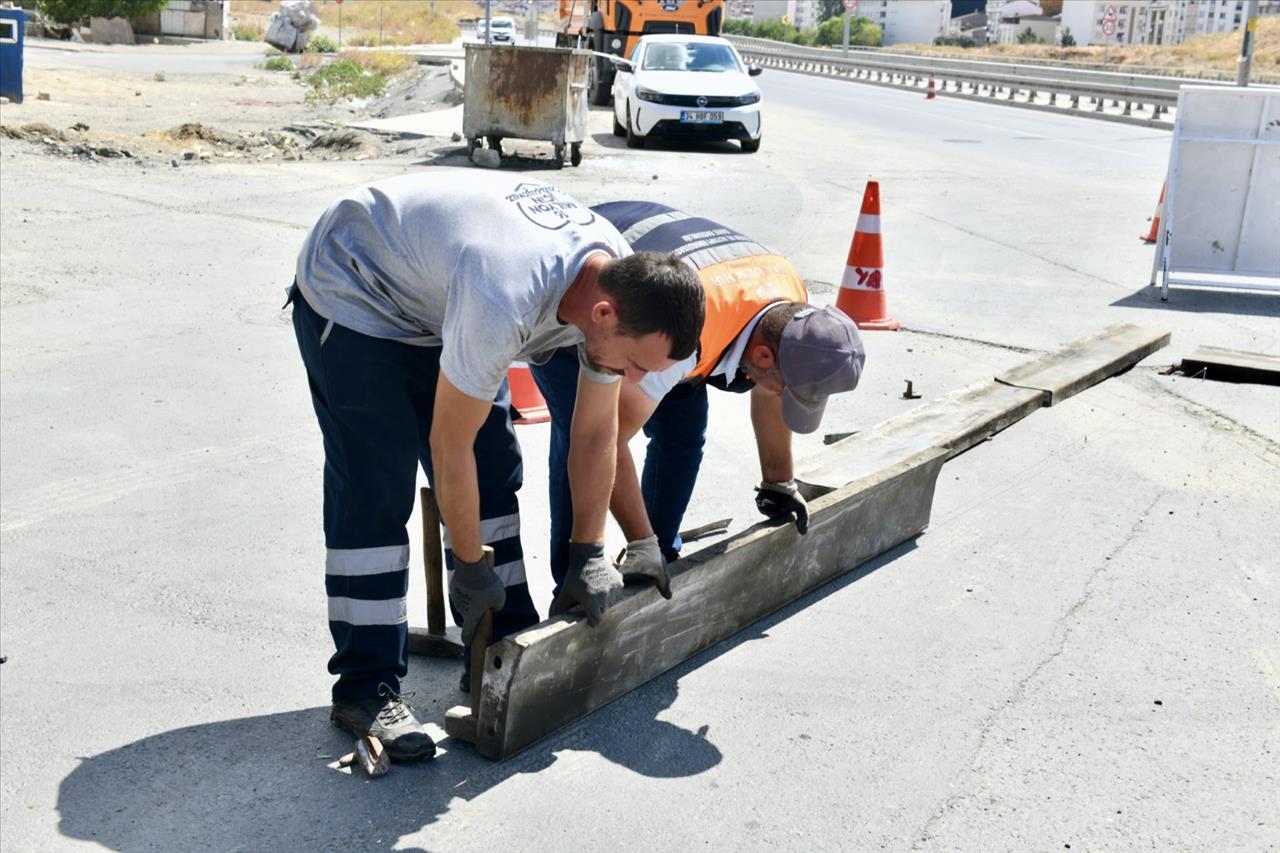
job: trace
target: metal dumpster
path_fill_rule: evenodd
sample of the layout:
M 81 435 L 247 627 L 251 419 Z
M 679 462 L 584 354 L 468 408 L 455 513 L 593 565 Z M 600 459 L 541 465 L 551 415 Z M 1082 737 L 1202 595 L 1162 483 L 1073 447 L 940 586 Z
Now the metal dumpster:
M 0 12 L 0 94 L 15 103 L 20 103 L 23 99 L 23 61 L 25 13 L 22 9 L 2 8 Z
M 470 153 L 481 146 L 482 138 L 500 154 L 502 138 L 515 138 L 548 141 L 552 143 L 557 166 L 563 166 L 567 147 L 572 165 L 577 166 L 581 160 L 580 146 L 586 135 L 588 104 L 586 87 L 590 52 L 569 49 L 466 44 L 465 49 L 465 75 L 463 129 Z

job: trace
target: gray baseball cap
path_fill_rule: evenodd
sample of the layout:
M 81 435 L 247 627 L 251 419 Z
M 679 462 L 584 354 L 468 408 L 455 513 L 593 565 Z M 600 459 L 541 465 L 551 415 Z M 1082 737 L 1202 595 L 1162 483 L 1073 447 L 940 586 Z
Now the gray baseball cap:
M 837 308 L 829 306 L 821 309 L 810 309 L 799 312 L 784 327 L 779 346 L 778 361 L 784 384 L 782 411 L 784 422 L 793 432 L 805 434 L 814 432 L 820 424 L 828 398 L 832 394 L 852 390 L 857 386 L 865 359 L 865 349 L 854 322 Z

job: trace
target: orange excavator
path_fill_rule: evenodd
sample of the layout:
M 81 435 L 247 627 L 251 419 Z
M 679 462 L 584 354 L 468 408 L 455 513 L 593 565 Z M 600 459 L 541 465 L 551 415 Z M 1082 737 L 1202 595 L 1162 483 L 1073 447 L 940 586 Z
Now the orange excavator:
M 724 0 L 559 0 L 559 16 L 556 39 L 559 47 L 580 47 L 628 59 L 639 37 L 650 34 L 695 34 L 716 36 L 720 34 L 724 11 Z M 615 71 L 613 64 L 606 57 L 597 55 L 589 65 L 589 96 L 592 103 L 603 106 L 609 104 Z

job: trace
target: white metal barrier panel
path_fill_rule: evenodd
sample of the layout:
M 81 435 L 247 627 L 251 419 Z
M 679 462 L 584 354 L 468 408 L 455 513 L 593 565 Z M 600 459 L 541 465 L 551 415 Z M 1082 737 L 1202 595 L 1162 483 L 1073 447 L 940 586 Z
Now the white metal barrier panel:
M 1162 276 L 1162 298 L 1167 300 L 1169 285 L 1280 291 L 1280 87 L 1225 88 L 1195 86 L 1180 89 L 1171 151 L 1163 221 L 1157 243 L 1150 284 Z

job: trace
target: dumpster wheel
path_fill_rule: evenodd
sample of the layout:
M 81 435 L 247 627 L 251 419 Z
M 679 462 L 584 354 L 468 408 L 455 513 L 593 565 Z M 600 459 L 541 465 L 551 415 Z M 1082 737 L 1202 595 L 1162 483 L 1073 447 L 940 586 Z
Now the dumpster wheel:
M 572 166 L 577 167 L 580 165 L 582 159 L 581 150 L 581 143 L 572 143 L 570 149 L 570 161 Z

